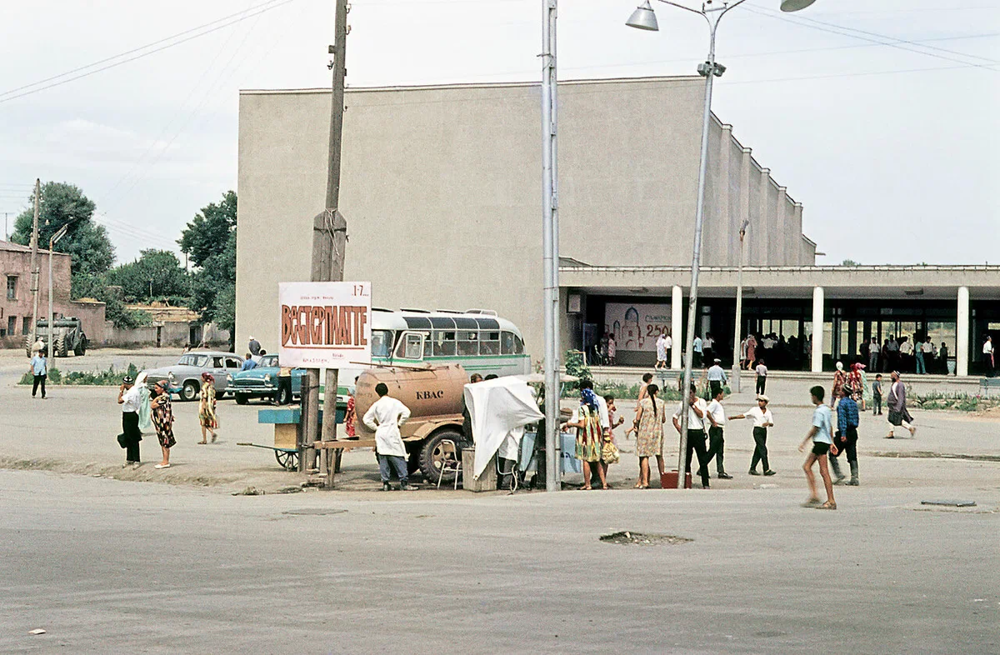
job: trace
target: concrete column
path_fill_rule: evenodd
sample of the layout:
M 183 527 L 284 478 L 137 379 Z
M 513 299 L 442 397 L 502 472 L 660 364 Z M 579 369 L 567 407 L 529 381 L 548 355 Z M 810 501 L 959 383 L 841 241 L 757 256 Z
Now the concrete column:
M 824 311 L 824 288 L 816 286 L 813 291 L 812 345 L 811 358 L 811 371 L 815 373 L 822 372 L 823 357 Z
M 815 258 L 808 260 L 803 254 L 803 245 L 802 237 L 803 231 L 802 226 L 803 204 L 799 202 L 794 203 L 792 226 L 790 239 L 794 253 L 792 261 L 790 263 L 798 265 L 806 265 L 811 266 L 815 264 Z
M 735 216 L 730 213 L 730 189 L 732 134 L 732 125 L 723 124 L 719 152 L 719 182 L 713 202 L 718 204 L 719 231 L 726 236 L 721 239 L 709 239 L 718 250 L 713 252 L 713 258 L 707 262 L 711 264 L 731 266 L 737 263 L 734 257 L 735 251 L 733 247 L 734 239 L 729 237 L 739 231 Z
M 672 310 L 671 323 L 671 337 L 672 341 L 671 360 L 670 365 L 672 369 L 677 370 L 681 369 L 682 359 L 681 355 L 683 348 L 683 329 L 682 325 L 683 311 L 683 293 L 681 287 L 677 286 L 673 286 L 672 291 L 671 312 Z
M 786 255 L 785 246 L 789 241 L 798 242 L 798 236 L 792 232 L 788 220 L 790 212 L 786 212 L 787 201 L 787 187 L 779 186 L 775 213 L 770 222 L 772 226 L 776 227 L 769 242 L 769 265 L 786 266 L 794 264 Z
M 773 216 L 770 215 L 768 203 L 768 194 L 771 184 L 770 169 L 762 167 L 759 188 L 759 200 L 757 233 L 754 242 L 761 259 L 761 265 L 769 266 L 773 264 L 771 258 L 772 244 L 778 237 L 773 230 Z
M 958 289 L 956 333 L 956 375 L 961 377 L 968 376 L 969 360 L 970 328 L 970 311 L 969 292 L 968 288 L 963 286 Z
M 738 206 L 737 227 L 750 219 L 750 182 L 752 162 L 751 148 L 743 148 L 742 153 L 740 177 Z M 745 265 L 749 264 L 756 265 L 757 263 L 750 258 L 750 252 L 746 249 L 743 255 L 747 258 L 743 261 Z M 750 224 L 747 229 L 748 239 L 752 240 L 756 227 Z M 739 245 L 737 240 L 736 246 L 737 250 L 737 257 L 739 254 Z

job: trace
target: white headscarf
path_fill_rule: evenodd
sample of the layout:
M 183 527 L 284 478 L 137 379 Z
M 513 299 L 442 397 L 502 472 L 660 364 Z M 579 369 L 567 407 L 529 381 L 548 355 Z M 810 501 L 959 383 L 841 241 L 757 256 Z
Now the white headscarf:
M 837 363 L 836 361 L 836 367 L 838 371 L 843 371 L 843 366 L 842 362 L 838 361 Z

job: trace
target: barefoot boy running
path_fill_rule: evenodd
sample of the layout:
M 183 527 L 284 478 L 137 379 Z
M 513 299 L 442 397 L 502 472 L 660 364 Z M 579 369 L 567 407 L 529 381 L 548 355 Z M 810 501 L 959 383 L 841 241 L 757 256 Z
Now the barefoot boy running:
M 815 507 L 821 509 L 835 510 L 837 508 L 834 496 L 832 483 L 828 467 L 828 458 L 827 454 L 833 446 L 832 434 L 831 411 L 823 402 L 825 392 L 822 386 L 813 386 L 810 391 L 812 401 L 815 406 L 811 429 L 798 449 L 802 453 L 811 439 L 813 443 L 812 450 L 808 455 L 803 466 L 810 489 L 810 499 L 803 503 L 803 507 Z M 815 477 L 812 469 L 813 464 L 818 461 L 828 500 L 822 505 L 817 493 Z

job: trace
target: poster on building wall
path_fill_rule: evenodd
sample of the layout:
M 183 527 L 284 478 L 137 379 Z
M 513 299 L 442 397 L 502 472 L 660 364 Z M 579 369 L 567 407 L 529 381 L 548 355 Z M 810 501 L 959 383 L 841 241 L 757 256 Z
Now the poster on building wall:
M 279 284 L 279 298 L 281 322 L 281 335 L 279 359 L 283 366 L 300 367 L 315 369 L 339 369 L 362 363 L 369 363 L 371 358 L 371 282 L 295 282 Z
M 671 325 L 671 304 L 649 304 L 607 303 L 605 307 L 605 328 L 609 334 L 614 334 L 618 350 L 655 352 L 657 338 L 662 329 L 670 333 Z

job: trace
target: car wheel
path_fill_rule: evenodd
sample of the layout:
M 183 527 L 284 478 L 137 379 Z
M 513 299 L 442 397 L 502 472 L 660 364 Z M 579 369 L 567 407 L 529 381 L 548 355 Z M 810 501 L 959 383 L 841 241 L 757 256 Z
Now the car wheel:
M 292 395 L 291 390 L 286 387 L 280 387 L 278 395 L 278 405 L 287 405 L 291 403 L 292 399 Z
M 235 396 L 235 400 L 238 405 L 245 405 L 249 402 L 249 397 L 244 394 L 240 394 L 236 393 Z
M 184 382 L 180 395 L 182 400 L 187 401 L 192 401 L 197 398 L 199 390 L 197 384 L 193 381 Z

